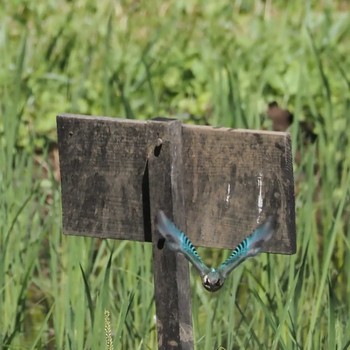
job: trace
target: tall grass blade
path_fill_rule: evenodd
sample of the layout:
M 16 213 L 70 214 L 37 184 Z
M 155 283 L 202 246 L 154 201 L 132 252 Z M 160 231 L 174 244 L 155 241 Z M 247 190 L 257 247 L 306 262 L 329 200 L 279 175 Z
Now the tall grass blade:
M 311 317 L 310 326 L 307 339 L 307 349 L 313 349 L 313 337 L 315 330 L 316 323 L 319 317 L 320 310 L 322 299 L 325 293 L 324 287 L 326 283 L 332 256 L 337 236 L 337 231 L 341 222 L 341 218 L 348 195 L 348 192 L 350 188 L 350 172 L 347 177 L 346 186 L 343 193 L 342 197 L 337 209 L 335 217 L 331 226 L 328 232 L 330 239 L 326 248 L 326 253 L 324 261 L 322 267 L 322 273 L 320 283 L 318 287 L 318 292 L 312 315 Z
M 84 283 L 85 291 L 88 303 L 88 307 L 90 315 L 91 323 L 93 326 L 94 322 L 94 310 L 93 303 L 90 290 L 89 284 L 83 268 L 81 264 L 79 264 L 81 271 Z
M 122 301 L 122 306 L 119 312 L 119 316 L 116 330 L 115 335 L 115 342 L 116 346 L 121 346 L 120 341 L 121 343 L 121 334 L 125 324 L 127 316 L 133 301 L 135 293 L 133 292 L 129 292 L 127 300 Z

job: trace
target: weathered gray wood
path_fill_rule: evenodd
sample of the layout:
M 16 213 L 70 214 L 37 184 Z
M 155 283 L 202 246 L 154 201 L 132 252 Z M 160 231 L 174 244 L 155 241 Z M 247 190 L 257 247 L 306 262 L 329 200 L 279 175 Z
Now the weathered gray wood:
M 273 240 L 265 247 L 268 252 L 291 254 L 295 252 L 295 232 L 294 191 L 291 146 L 289 134 L 280 132 L 271 132 L 204 127 L 182 125 L 182 147 L 181 154 L 183 161 L 184 179 L 183 183 L 184 223 L 188 235 L 195 245 L 211 247 L 232 248 L 270 214 L 277 215 L 279 226 Z M 148 201 L 145 174 L 147 158 L 155 143 L 146 131 L 148 123 L 110 118 L 63 115 L 57 117 L 62 184 L 63 227 L 65 233 L 91 236 L 144 241 L 151 241 L 150 226 L 146 219 L 149 208 L 143 204 Z
M 156 229 L 155 220 L 158 211 L 162 209 L 182 227 L 185 223 L 183 192 L 182 147 L 182 130 L 180 121 L 170 121 L 168 122 L 152 122 L 148 124 L 147 131 L 148 141 L 153 145 L 148 154 L 148 173 L 150 200 L 150 210 L 153 233 L 153 256 L 155 296 L 158 337 L 158 347 L 165 350 L 172 349 L 193 350 L 192 314 L 191 309 L 189 267 L 187 260 L 182 255 L 160 248 L 163 239 Z
M 186 225 L 188 232 L 196 245 L 202 242 L 211 247 L 232 247 L 236 245 L 250 233 L 257 225 L 265 220 L 267 216 L 277 214 L 279 219 L 279 230 L 275 240 L 271 240 L 266 252 L 293 253 L 295 250 L 295 237 L 294 186 L 290 137 L 287 133 L 245 130 L 236 130 L 224 128 L 216 129 L 209 127 L 197 127 L 185 126 L 183 130 L 183 158 L 186 177 L 185 189 Z
M 65 233 L 98 237 L 103 238 L 113 238 L 144 241 L 146 237 L 149 242 L 151 238 L 149 232 L 144 233 L 143 206 L 143 179 L 146 163 L 147 153 L 146 122 L 130 122 L 126 120 L 107 118 L 93 118 L 86 116 L 67 115 L 57 117 L 57 123 L 62 190 L 63 226 Z

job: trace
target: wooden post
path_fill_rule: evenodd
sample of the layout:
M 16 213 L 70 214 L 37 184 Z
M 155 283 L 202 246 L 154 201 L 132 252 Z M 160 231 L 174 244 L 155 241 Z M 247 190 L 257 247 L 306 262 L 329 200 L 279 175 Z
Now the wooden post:
M 189 265 L 184 256 L 159 248 L 160 233 L 153 231 L 153 257 L 156 311 L 159 349 L 193 349 L 192 319 L 190 290 Z M 157 212 L 162 209 L 184 228 L 185 220 L 183 188 L 182 150 L 182 127 L 180 121 L 159 122 L 155 121 L 148 124 L 148 139 L 153 141 L 154 147 L 148 158 L 148 166 L 151 216 L 152 220 L 152 227 L 155 227 L 155 219 Z
M 295 233 L 294 188 L 290 137 L 287 133 L 204 127 L 182 125 L 179 121 L 162 120 L 149 122 L 76 115 L 62 115 L 57 117 L 57 124 L 62 185 L 62 209 L 64 233 L 85 236 L 153 242 L 153 258 L 158 337 L 159 349 L 193 349 L 190 288 L 188 263 L 182 256 L 159 248 L 160 237 L 155 228 L 155 215 L 161 208 L 184 231 L 196 246 L 232 248 L 270 214 L 277 216 L 278 228 L 273 238 L 265 247 L 266 252 L 293 254 L 296 250 Z

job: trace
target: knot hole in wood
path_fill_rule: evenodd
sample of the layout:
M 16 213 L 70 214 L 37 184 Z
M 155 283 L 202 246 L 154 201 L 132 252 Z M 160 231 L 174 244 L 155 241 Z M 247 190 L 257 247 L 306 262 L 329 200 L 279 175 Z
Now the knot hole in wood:
M 158 137 L 156 143 L 156 145 L 154 149 L 154 156 L 157 157 L 160 155 L 161 150 L 163 142 L 163 140 L 162 139 Z

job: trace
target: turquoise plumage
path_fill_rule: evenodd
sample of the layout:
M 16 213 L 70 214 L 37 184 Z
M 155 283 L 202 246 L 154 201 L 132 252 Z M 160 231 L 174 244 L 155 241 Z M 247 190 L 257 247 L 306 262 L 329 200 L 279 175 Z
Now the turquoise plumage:
M 264 245 L 272 236 L 275 229 L 275 222 L 271 216 L 264 223 L 259 226 L 234 249 L 230 255 L 217 269 L 206 266 L 188 237 L 175 226 L 166 216 L 163 211 L 159 211 L 157 218 L 157 228 L 165 240 L 166 245 L 170 250 L 181 253 L 191 262 L 198 271 L 202 279 L 202 284 L 208 291 L 213 292 L 221 288 L 229 273 L 246 259 L 255 256 L 260 253 Z

